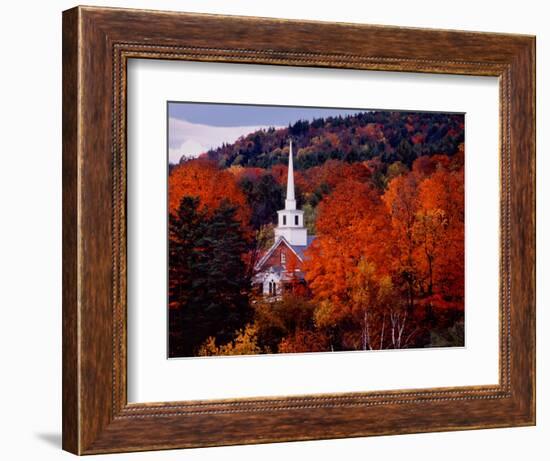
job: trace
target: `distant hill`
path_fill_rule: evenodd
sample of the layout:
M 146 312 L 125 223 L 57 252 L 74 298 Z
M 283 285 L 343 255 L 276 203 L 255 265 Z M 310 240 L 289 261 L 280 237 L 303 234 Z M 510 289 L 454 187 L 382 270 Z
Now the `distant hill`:
M 300 120 L 286 128 L 254 131 L 231 144 L 225 144 L 202 155 L 216 162 L 222 168 L 238 166 L 268 168 L 277 164 L 287 164 L 288 142 L 289 136 L 293 139 L 296 157 L 295 166 L 298 170 L 305 169 L 320 165 L 331 158 L 351 162 L 369 160 L 376 158 L 387 164 L 399 161 L 410 167 L 416 158 L 423 155 L 443 154 L 452 155 L 457 152 L 459 144 L 464 143 L 464 115 L 456 114 L 384 111 L 369 111 L 346 117 L 333 117 L 316 119 L 309 121 Z

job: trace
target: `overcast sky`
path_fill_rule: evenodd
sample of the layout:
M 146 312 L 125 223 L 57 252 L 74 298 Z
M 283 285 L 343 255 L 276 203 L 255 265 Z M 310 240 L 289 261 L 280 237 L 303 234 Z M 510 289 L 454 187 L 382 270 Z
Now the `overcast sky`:
M 285 127 L 299 120 L 311 120 L 316 118 L 340 115 L 344 116 L 361 112 L 361 110 L 353 109 L 312 108 L 279 106 L 268 106 L 170 102 L 168 106 L 169 125 L 168 130 L 169 158 L 171 163 L 177 163 L 182 156 L 195 157 L 209 149 L 218 147 L 224 143 L 231 143 L 235 141 L 241 136 L 260 129 Z

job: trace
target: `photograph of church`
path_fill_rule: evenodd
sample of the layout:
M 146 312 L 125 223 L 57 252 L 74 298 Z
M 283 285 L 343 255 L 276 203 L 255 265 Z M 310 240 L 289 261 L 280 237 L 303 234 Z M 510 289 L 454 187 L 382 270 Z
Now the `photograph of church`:
M 168 358 L 266 354 L 315 353 L 446 347 L 464 347 L 464 114 L 315 107 L 173 102 L 168 103 L 168 297 Z

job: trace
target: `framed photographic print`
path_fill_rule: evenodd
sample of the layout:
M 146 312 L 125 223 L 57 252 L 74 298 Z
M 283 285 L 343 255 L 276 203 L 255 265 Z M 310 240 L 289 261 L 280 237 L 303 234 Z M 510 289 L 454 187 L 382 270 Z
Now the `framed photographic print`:
M 535 424 L 535 86 L 534 37 L 526 36 L 86 7 L 77 7 L 63 13 L 63 447 L 71 453 L 85 454 L 528 425 Z

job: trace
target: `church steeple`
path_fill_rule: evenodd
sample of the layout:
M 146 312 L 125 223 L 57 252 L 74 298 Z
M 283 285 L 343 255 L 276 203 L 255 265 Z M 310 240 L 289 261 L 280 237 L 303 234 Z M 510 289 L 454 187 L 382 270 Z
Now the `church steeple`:
M 290 140 L 289 155 L 288 167 L 287 182 L 287 188 L 285 204 L 285 210 L 296 210 L 296 204 L 294 186 L 293 156 L 292 144 L 292 140 Z
M 278 211 L 278 224 L 275 230 L 275 239 L 277 240 L 283 237 L 287 240 L 290 245 L 301 246 L 307 246 L 307 228 L 304 227 L 304 218 L 303 211 L 296 208 L 296 202 L 294 184 L 293 158 L 292 141 L 290 141 L 288 166 L 287 187 L 285 202 L 285 208 Z

